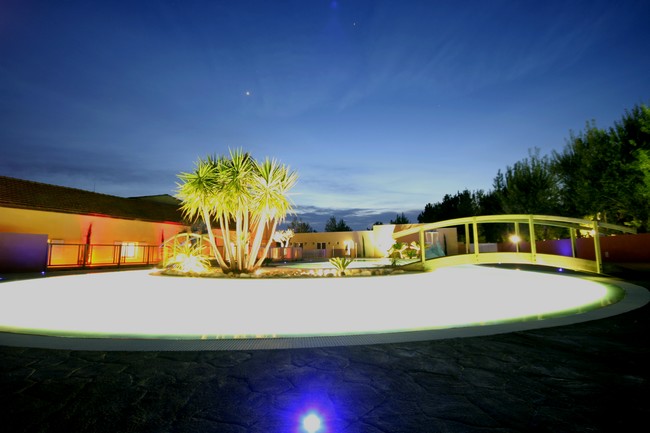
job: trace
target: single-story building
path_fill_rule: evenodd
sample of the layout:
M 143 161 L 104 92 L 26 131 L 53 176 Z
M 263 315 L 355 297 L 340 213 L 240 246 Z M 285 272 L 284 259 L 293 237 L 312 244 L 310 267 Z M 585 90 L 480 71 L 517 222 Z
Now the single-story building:
M 180 201 L 169 195 L 124 198 L 105 194 L 8 177 L 0 175 L 0 272 L 33 271 L 50 268 L 113 266 L 144 264 L 157 264 L 163 257 L 161 245 L 167 240 L 190 229 L 180 210 Z M 418 224 L 401 225 L 375 225 L 372 230 L 343 232 L 296 233 L 291 240 L 291 252 L 287 255 L 284 248 L 273 248 L 269 256 L 275 259 L 325 259 L 333 257 L 368 258 L 385 257 L 395 241 L 392 234 Z M 456 228 L 449 228 L 427 233 L 427 244 L 439 245 L 445 254 L 457 254 Z M 215 229 L 218 247 L 223 250 L 224 245 L 220 230 Z M 398 241 L 408 243 L 418 240 L 416 235 Z
M 30 271 L 54 267 L 67 267 L 157 263 L 160 257 L 160 246 L 164 240 L 188 229 L 180 211 L 178 201 L 169 195 L 125 198 L 65 187 L 8 177 L 0 176 L 0 271 Z
M 302 247 L 302 258 L 307 259 L 322 259 L 336 257 L 367 258 L 379 258 L 386 257 L 390 249 L 397 241 L 408 244 L 419 241 L 417 233 L 397 240 L 393 238 L 393 234 L 419 225 L 421 224 L 387 224 L 385 225 L 374 225 L 372 230 L 335 232 L 297 233 L 292 237 L 290 243 L 292 247 Z M 458 253 L 457 233 L 456 228 L 443 228 L 426 233 L 425 244 L 430 245 L 438 245 L 445 255 L 453 255 Z

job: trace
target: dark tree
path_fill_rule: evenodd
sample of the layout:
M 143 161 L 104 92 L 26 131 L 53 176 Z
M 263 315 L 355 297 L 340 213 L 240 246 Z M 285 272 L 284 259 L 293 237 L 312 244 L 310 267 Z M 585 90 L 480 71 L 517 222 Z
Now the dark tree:
M 572 133 L 562 152 L 553 152 L 553 167 L 558 177 L 563 207 L 568 216 L 597 218 L 605 222 L 629 225 L 637 228 L 641 231 L 647 231 L 650 227 L 650 108 L 644 104 L 626 112 L 622 119 L 607 130 L 597 128 L 595 122 L 587 123 L 585 131 L 578 134 Z
M 308 223 L 301 220 L 296 217 L 294 217 L 288 228 L 292 230 L 295 233 L 311 233 L 316 232 L 316 230 L 312 228 L 312 226 Z
M 495 192 L 505 213 L 514 214 L 539 214 L 554 215 L 560 211 L 560 196 L 557 178 L 551 167 L 551 161 L 549 157 L 539 155 L 539 149 L 529 152 L 529 157 L 516 163 L 512 166 L 508 166 L 505 173 L 498 173 L 494 183 L 498 185 Z
M 418 215 L 418 222 L 422 223 L 435 222 L 459 218 L 483 215 L 496 215 L 504 213 L 496 192 L 492 191 L 486 193 L 482 190 L 471 192 L 467 189 L 457 193 L 453 196 L 446 194 L 442 201 L 434 204 L 429 203 L 425 207 L 424 211 Z M 507 234 L 507 228 L 503 224 L 489 223 L 479 224 L 479 237 L 481 242 L 498 242 L 504 239 Z M 465 234 L 465 230 L 464 226 L 456 226 L 459 236 L 459 240 L 464 240 Z M 498 189 L 498 181 L 495 185 L 495 189 Z
M 336 220 L 336 219 L 333 215 L 327 222 L 324 229 L 325 232 L 335 232 L 348 231 L 352 231 L 351 227 L 348 226 L 343 219 Z
M 494 190 L 487 193 L 484 193 L 481 189 L 474 194 L 476 194 L 479 207 L 479 215 L 498 215 L 504 213 L 499 198 Z M 487 223 L 479 225 L 479 236 L 483 242 L 501 242 L 508 238 L 508 228 L 506 225 L 497 223 Z
M 419 223 L 437 222 L 445 220 L 478 215 L 480 212 L 479 198 L 482 191 L 473 193 L 466 189 L 464 191 L 458 192 L 452 196 L 448 194 L 444 196 L 442 201 L 434 204 L 428 203 L 425 207 L 424 211 L 419 214 L 417 218 Z
M 371 231 L 375 225 L 383 225 L 383 222 L 379 221 L 374 222 L 370 228 L 366 228 L 366 230 Z
M 410 222 L 408 218 L 406 217 L 404 213 L 401 213 L 401 215 L 397 214 L 395 220 L 391 220 L 390 223 L 391 224 L 410 224 Z

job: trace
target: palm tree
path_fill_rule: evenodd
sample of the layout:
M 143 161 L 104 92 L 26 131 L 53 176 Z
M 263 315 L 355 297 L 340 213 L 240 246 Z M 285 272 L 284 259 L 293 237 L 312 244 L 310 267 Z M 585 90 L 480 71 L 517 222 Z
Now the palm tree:
M 216 203 L 216 193 L 218 184 L 217 167 L 214 158 L 210 157 L 206 159 L 198 159 L 195 170 L 191 173 L 182 173 L 177 176 L 183 181 L 177 184 L 177 193 L 176 197 L 182 201 L 181 210 L 186 218 L 193 221 L 201 217 L 205 223 L 213 253 L 220 267 L 224 268 L 227 266 L 217 247 L 211 223 L 212 219 L 215 215 Z
M 210 218 L 218 218 L 224 235 L 225 259 L 220 255 L 211 237 L 216 260 L 224 271 L 251 272 L 261 266 L 270 246 L 268 241 L 261 259 L 257 259 L 264 235 L 268 231 L 270 240 L 278 225 L 292 208 L 287 195 L 297 180 L 297 174 L 274 160 L 267 159 L 262 164 L 255 161 L 249 154 L 239 150 L 231 151 L 229 157 L 209 157 L 205 160 L 199 159 L 195 173 L 182 173 L 179 177 L 184 182 L 178 185 L 177 197 L 183 201 L 182 210 L 188 218 L 203 218 L 211 235 Z M 230 223 L 234 221 L 234 240 L 231 236 Z
M 255 163 L 255 174 L 251 189 L 255 206 L 252 209 L 253 224 L 256 228 L 254 240 L 249 256 L 248 268 L 255 269 L 260 266 L 267 255 L 271 244 L 270 239 L 272 239 L 278 225 L 293 208 L 287 194 L 297 181 L 297 174 L 284 165 L 280 165 L 276 160 L 267 159 L 262 163 Z M 265 229 L 269 230 L 269 240 L 261 257 L 257 259 L 258 254 Z
M 229 251 L 230 270 L 245 271 L 244 261 L 246 245 L 249 237 L 249 210 L 251 201 L 250 186 L 253 178 L 254 162 L 248 153 L 237 150 L 230 152 L 230 159 L 223 158 L 218 171 L 221 179 L 221 187 L 218 193 L 219 199 L 219 207 L 218 211 L 226 227 L 225 236 L 228 236 L 227 248 L 231 249 L 231 244 L 234 244 L 234 251 Z M 229 223 L 232 219 L 235 223 L 235 234 L 234 243 L 230 237 L 230 230 Z

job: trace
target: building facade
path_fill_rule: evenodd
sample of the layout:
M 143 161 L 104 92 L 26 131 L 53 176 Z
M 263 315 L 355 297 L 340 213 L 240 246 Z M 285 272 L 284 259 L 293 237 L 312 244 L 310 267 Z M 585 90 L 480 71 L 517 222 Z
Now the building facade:
M 334 257 L 369 258 L 379 258 L 386 257 L 390 249 L 397 241 L 408 244 L 419 241 L 417 233 L 397 240 L 392 237 L 394 233 L 414 227 L 421 224 L 387 224 L 385 225 L 374 225 L 372 230 L 361 231 L 297 233 L 291 238 L 291 245 L 295 247 L 302 247 L 302 259 L 326 259 Z M 456 228 L 445 228 L 426 233 L 425 243 L 428 245 L 437 244 L 445 254 L 450 255 L 457 254 L 458 248 Z
M 0 176 L 0 271 L 31 271 L 43 268 L 90 266 L 103 266 L 158 263 L 160 256 L 160 246 L 164 240 L 188 229 L 179 210 L 178 202 L 171 196 L 124 198 L 65 187 Z M 42 253 L 34 253 L 38 251 L 46 251 L 45 264 L 42 263 Z
M 124 198 L 77 189 L 0 176 L 0 272 L 34 271 L 56 268 L 63 268 L 158 264 L 164 256 L 161 246 L 179 233 L 186 233 L 190 230 L 179 209 L 180 203 L 170 195 Z M 375 225 L 370 231 L 296 233 L 290 241 L 290 248 L 272 248 L 268 256 L 275 260 L 325 260 L 333 257 L 370 258 L 386 257 L 394 242 L 393 233 L 419 225 L 415 224 Z M 446 228 L 427 233 L 426 245 L 439 245 L 446 255 L 457 254 L 457 242 L 456 229 Z M 220 230 L 215 229 L 217 245 L 222 253 L 225 246 Z M 404 243 L 418 242 L 416 234 L 397 241 Z

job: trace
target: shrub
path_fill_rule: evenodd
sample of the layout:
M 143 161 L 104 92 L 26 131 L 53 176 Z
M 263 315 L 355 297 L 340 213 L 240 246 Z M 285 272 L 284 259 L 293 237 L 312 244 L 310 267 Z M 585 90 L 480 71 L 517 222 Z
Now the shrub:
M 343 257 L 335 257 L 337 258 L 333 258 L 329 259 L 329 262 L 337 269 L 340 274 L 343 274 L 344 272 L 347 268 L 353 261 L 353 259 L 351 259 Z
M 168 258 L 164 265 L 165 268 L 188 274 L 198 274 L 207 272 L 210 267 L 210 262 L 209 257 L 203 254 L 199 246 L 190 242 L 187 242 L 180 246 L 179 246 L 172 257 Z

